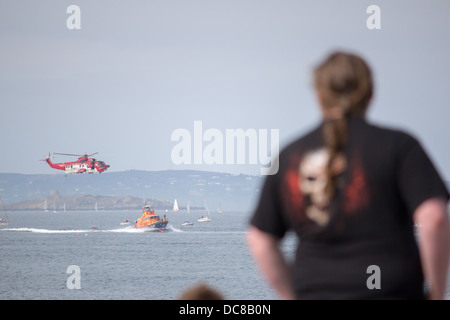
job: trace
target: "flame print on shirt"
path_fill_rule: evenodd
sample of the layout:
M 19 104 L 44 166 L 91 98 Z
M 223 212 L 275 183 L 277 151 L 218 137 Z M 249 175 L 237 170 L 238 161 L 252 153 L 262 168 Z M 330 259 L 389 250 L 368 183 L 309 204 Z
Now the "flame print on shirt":
M 328 163 L 329 152 L 324 148 L 307 152 L 300 161 L 299 157 L 292 157 L 289 168 L 285 173 L 283 179 L 283 193 L 285 202 L 289 210 L 297 221 L 301 222 L 307 220 L 315 222 L 319 226 L 326 226 L 330 220 L 330 212 L 329 208 L 331 199 L 325 191 L 327 182 L 326 177 L 326 167 Z M 369 195 L 365 175 L 358 157 L 355 157 L 353 168 L 350 174 L 349 181 L 343 190 L 343 211 L 346 213 L 353 213 L 366 206 L 369 201 Z M 347 162 L 341 153 L 335 159 L 332 166 L 333 175 L 337 176 L 341 174 L 346 170 Z
M 343 206 L 345 213 L 354 213 L 363 208 L 368 206 L 369 200 L 369 193 L 365 175 L 360 161 L 355 161 L 353 170 L 351 174 L 350 180 L 346 187 L 344 191 L 344 197 L 345 197 Z M 356 159 L 360 159 L 357 156 Z
M 298 172 L 293 170 L 288 170 L 285 175 L 285 181 L 287 188 L 287 193 L 285 195 L 289 203 L 290 209 L 296 211 L 301 210 L 303 203 L 303 196 L 300 189 Z
M 301 211 L 303 206 L 303 196 L 300 187 L 299 182 L 298 165 L 300 160 L 298 156 L 292 156 L 290 160 L 290 164 L 283 177 L 283 185 L 282 192 L 283 198 L 288 210 L 293 213 L 297 213 Z

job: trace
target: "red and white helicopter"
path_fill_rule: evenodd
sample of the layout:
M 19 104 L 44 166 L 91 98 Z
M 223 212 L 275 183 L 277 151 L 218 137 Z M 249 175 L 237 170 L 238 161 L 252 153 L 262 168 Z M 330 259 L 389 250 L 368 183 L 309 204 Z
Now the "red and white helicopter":
M 88 158 L 98 153 L 98 152 L 89 155 L 87 154 L 82 155 L 72 154 L 56 153 L 52 153 L 55 154 L 60 155 L 75 156 L 80 157 L 76 161 L 57 163 L 52 163 L 50 159 L 50 154 L 42 161 L 46 161 L 49 165 L 52 168 L 60 170 L 64 170 L 66 174 L 83 173 L 101 173 L 107 170 L 110 166 L 105 164 L 103 161 L 98 161 L 94 158 Z

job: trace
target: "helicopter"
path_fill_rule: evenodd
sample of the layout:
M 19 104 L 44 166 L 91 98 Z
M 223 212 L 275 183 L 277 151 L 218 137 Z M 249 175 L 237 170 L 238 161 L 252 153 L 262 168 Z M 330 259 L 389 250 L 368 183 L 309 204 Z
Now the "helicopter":
M 80 155 L 76 154 L 56 153 L 52 153 L 55 155 L 59 155 L 74 156 L 79 157 L 76 161 L 57 163 L 53 163 L 50 159 L 50 154 L 44 159 L 41 161 L 46 161 L 52 169 L 64 170 L 66 174 L 85 173 L 101 173 L 107 170 L 110 166 L 105 164 L 103 161 L 98 161 L 94 158 L 88 158 L 99 153 L 96 152 L 92 154 L 86 154 Z

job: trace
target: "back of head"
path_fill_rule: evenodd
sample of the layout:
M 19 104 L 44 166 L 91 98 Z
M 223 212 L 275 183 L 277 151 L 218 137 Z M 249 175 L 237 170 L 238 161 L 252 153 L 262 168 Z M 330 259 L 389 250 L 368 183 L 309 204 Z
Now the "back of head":
M 347 140 L 348 130 L 348 120 L 351 115 L 364 115 L 369 105 L 373 92 L 373 82 L 370 68 L 363 59 L 353 54 L 341 52 L 334 52 L 314 70 L 314 83 L 324 119 L 323 133 L 324 139 L 329 156 L 326 171 L 327 182 L 325 191 L 330 200 L 336 188 L 334 178 L 338 174 L 334 168 L 337 162 L 341 163 L 346 160 L 342 153 L 344 147 Z
M 179 298 L 179 300 L 223 300 L 224 298 L 221 293 L 205 284 L 199 284 L 189 288 L 183 292 L 182 293 Z
M 373 92 L 373 87 L 371 71 L 369 67 L 363 59 L 353 54 L 341 52 L 336 52 L 331 54 L 328 58 L 317 67 L 314 72 L 315 87 L 319 97 L 320 102 L 325 113 L 331 109 L 341 110 L 341 114 L 337 111 L 331 114 L 331 119 L 335 113 L 337 117 L 355 114 L 363 115 L 367 109 Z

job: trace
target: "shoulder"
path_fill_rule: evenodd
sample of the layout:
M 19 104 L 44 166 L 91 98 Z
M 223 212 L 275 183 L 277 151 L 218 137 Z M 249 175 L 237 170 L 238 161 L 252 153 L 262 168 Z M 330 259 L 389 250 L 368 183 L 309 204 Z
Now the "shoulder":
M 404 129 L 388 126 L 378 124 L 367 121 L 365 124 L 367 132 L 367 138 L 383 144 L 385 144 L 397 148 L 398 151 L 405 151 L 413 146 L 420 145 L 419 140 L 410 132 Z
M 316 149 L 323 145 L 321 129 L 322 126 L 320 122 L 303 135 L 283 147 L 279 153 L 278 158 L 279 170 L 274 176 L 268 176 L 268 180 L 273 181 L 270 183 L 278 184 L 285 180 L 286 176 L 292 177 L 297 174 L 300 162 L 303 157 L 308 151 Z
M 299 154 L 304 152 L 304 151 L 316 148 L 322 144 L 323 144 L 323 140 L 321 128 L 322 128 L 322 124 L 320 123 L 307 132 L 303 135 L 290 143 L 283 148 L 280 153 L 280 158 L 286 158 L 293 154 Z

